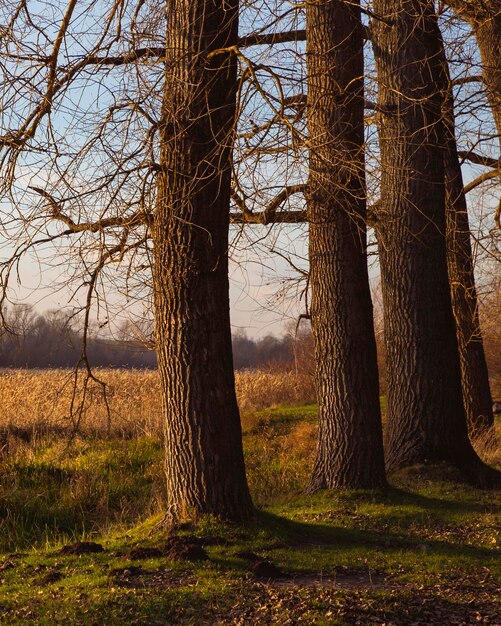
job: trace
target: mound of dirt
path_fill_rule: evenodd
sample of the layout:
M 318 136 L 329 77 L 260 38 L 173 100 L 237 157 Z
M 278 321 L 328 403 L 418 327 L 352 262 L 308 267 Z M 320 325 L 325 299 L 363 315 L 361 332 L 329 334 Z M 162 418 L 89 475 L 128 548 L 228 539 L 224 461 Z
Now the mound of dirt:
M 207 560 L 209 559 L 208 555 L 202 546 L 204 540 L 196 537 L 189 537 L 172 536 L 166 542 L 163 551 L 166 557 L 176 560 L 197 561 Z
M 102 545 L 97 543 L 91 542 L 77 542 L 65 546 L 60 550 L 59 554 L 64 555 L 80 555 L 92 553 L 101 553 L 105 551 Z
M 164 555 L 163 551 L 158 548 L 152 547 L 147 547 L 137 546 L 124 556 L 131 560 L 143 560 L 153 558 L 158 558 Z
M 265 560 L 260 560 L 255 562 L 250 565 L 250 569 L 253 573 L 256 578 L 267 580 L 286 579 L 290 578 L 288 574 L 280 570 L 277 566 L 270 562 Z
M 121 578 L 122 577 L 128 578 L 131 577 L 136 577 L 144 574 L 144 569 L 140 566 L 136 566 L 132 565 L 127 567 L 114 569 L 109 572 L 109 576 Z
M 60 571 L 56 570 L 50 571 L 37 581 L 39 586 L 46 586 L 52 584 L 60 580 L 65 577 Z

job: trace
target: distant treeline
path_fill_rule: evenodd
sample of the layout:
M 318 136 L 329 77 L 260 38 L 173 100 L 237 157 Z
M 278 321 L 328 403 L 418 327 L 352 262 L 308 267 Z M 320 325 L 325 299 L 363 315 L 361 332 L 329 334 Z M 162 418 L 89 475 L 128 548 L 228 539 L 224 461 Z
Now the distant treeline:
M 82 352 L 82 337 L 81 322 L 63 310 L 52 310 L 43 314 L 37 313 L 32 306 L 20 305 L 10 308 L 5 316 L 10 332 L 3 330 L 0 334 L 0 368 L 67 368 L 76 366 Z M 289 334 L 280 337 L 268 335 L 258 339 L 249 338 L 242 329 L 233 335 L 233 352 L 235 369 L 254 369 L 276 366 L 287 369 L 293 366 L 303 373 L 314 374 L 313 341 L 309 326 L 304 325 L 298 335 L 293 327 Z M 157 367 L 155 350 L 146 346 L 146 339 L 151 338 L 151 324 L 146 324 L 146 328 L 140 329 L 130 323 L 123 325 L 116 339 L 105 338 L 96 331 L 90 333 L 87 345 L 87 352 L 91 366 L 118 368 L 144 368 L 153 369 Z M 489 369 L 492 393 L 496 399 L 501 398 L 501 328 L 499 317 L 501 292 L 485 300 L 482 312 L 484 343 Z M 386 372 L 385 353 L 382 329 L 376 324 L 380 383 L 381 393 L 386 393 Z M 144 341 L 138 340 L 139 336 L 146 337 Z
M 69 317 L 68 312 L 55 310 L 43 314 L 37 313 L 30 305 L 11 308 L 6 317 L 8 331 L 4 330 L 0 336 L 0 367 L 31 368 L 65 368 L 75 366 L 82 354 L 82 331 L 77 319 Z M 87 355 L 92 366 L 107 367 L 157 368 L 155 351 L 124 332 L 119 339 L 104 338 L 91 332 L 87 341 Z M 285 364 L 293 361 L 293 339 L 287 336 L 279 338 L 271 334 L 256 340 L 248 338 L 244 331 L 239 331 L 233 338 L 234 363 L 236 369 L 256 368 L 271 364 Z
M 23 306 L 12 307 L 6 316 L 7 328 L 0 337 L 0 367 L 37 368 L 64 368 L 76 366 L 82 354 L 82 332 L 80 320 L 69 316 L 68 311 L 54 310 L 42 314 L 38 313 L 30 306 Z M 156 357 L 154 352 L 136 342 L 130 341 L 119 341 L 95 336 L 91 332 L 87 341 L 87 355 L 92 366 L 155 368 L 156 364 Z
M 256 340 L 249 338 L 244 331 L 240 331 L 232 336 L 234 365 L 235 369 L 257 368 L 274 364 L 280 365 L 293 362 L 294 356 L 294 342 L 291 336 L 286 335 L 282 337 L 277 337 L 273 335 L 268 335 Z

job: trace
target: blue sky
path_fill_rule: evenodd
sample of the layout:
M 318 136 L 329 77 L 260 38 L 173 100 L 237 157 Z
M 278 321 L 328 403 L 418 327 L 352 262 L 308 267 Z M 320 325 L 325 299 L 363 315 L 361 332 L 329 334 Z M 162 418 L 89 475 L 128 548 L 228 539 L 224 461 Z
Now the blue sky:
M 15 229 L 19 235 L 30 221 L 30 236 L 57 232 L 58 225 L 43 226 L 48 204 L 27 189 L 29 185 L 47 186 L 56 197 L 67 199 L 65 206 L 76 219 L 95 219 L 107 210 L 111 215 L 125 205 L 130 212 L 136 209 L 142 182 L 140 173 L 122 177 L 116 197 L 111 192 L 119 186 L 100 189 L 98 182 L 112 176 L 113 169 L 109 155 L 118 154 L 130 164 L 139 166 L 146 152 L 139 149 L 150 125 L 143 113 L 155 118 L 159 104 L 157 89 L 161 88 L 161 67 L 142 65 L 141 74 L 133 67 L 83 72 L 68 90 L 62 92 L 51 116 L 44 120 L 31 143 L 32 152 L 20 158 L 11 195 L 2 198 L 0 208 L 4 217 L 17 214 L 20 219 L 4 231 L 0 244 L 2 259 L 12 251 L 12 236 Z M 294 280 L 297 275 L 283 256 L 302 269 L 306 268 L 306 227 L 279 226 L 268 229 L 247 226 L 239 236 L 236 228 L 232 228 L 231 283 L 232 322 L 235 329 L 245 328 L 251 336 L 282 332 L 284 326 L 304 310 L 304 300 L 300 299 L 302 286 Z M 300 147 L 304 119 L 293 142 L 285 124 L 275 124 L 272 131 L 248 142 L 240 141 L 235 154 L 238 179 L 251 209 L 260 210 L 287 183 L 304 181 L 307 173 L 306 149 Z M 11 297 L 37 304 L 40 310 L 75 305 L 82 300 L 84 291 L 78 288 L 80 272 L 92 258 L 92 248 L 87 260 L 72 256 L 71 244 L 47 246 L 28 256 L 20 265 L 21 286 L 13 277 Z M 256 65 L 264 68 L 257 71 L 261 85 L 276 99 L 281 97 L 273 74 L 280 69 L 285 96 L 300 93 L 304 82 L 303 43 L 285 45 L 274 49 L 256 48 L 245 51 Z M 484 97 L 475 83 L 458 88 L 458 125 L 463 150 L 471 148 L 493 155 L 497 153 L 496 142 L 492 140 L 492 121 L 482 104 Z M 114 4 L 105 0 L 79 2 L 68 36 L 60 52 L 59 66 L 77 62 L 102 34 L 101 16 Z M 49 35 L 47 42 L 35 27 L 19 26 L 19 46 L 10 46 L 10 51 L 50 54 L 56 27 L 68 2 L 56 0 L 49 5 L 42 0 L 30 0 L 28 6 Z M 1 134 L 20 125 L 26 112 L 43 97 L 44 80 L 38 92 L 20 79 L 9 93 L 0 95 Z M 248 89 L 238 129 L 243 134 L 273 118 L 275 99 L 266 104 L 255 89 Z M 98 300 L 100 318 L 124 313 L 124 276 L 120 277 L 115 290 L 112 267 Z M 270 22 L 270 12 L 276 4 L 284 14 L 292 7 L 287 2 L 262 2 L 248 5 L 241 21 L 241 34 L 258 30 Z M 487 232 L 496 194 L 482 192 L 469 197 L 474 222 Z M 451 38 L 463 37 L 459 49 L 472 60 L 468 73 L 478 73 L 478 58 L 469 33 L 454 26 L 445 35 Z M 374 126 L 369 126 L 367 132 L 369 187 L 377 193 L 377 176 L 371 173 L 377 158 L 377 144 Z M 40 71 L 40 66 L 7 62 L 4 67 L 4 79 L 10 70 L 23 78 Z M 133 310 L 141 310 L 141 281 L 148 272 L 138 270 L 137 280 L 130 289 L 137 301 L 132 306 Z M 288 18 L 270 28 L 280 30 L 303 26 L 302 18 L 288 12 Z M 376 98 L 370 49 L 367 45 L 367 84 L 370 97 Z M 0 10 L 0 23 L 7 23 L 17 0 L 6 0 Z M 289 147 L 280 154 L 265 154 L 257 149 L 274 143 Z M 98 126 L 113 106 L 115 111 L 103 137 L 99 137 Z M 464 166 L 465 182 L 469 181 L 483 171 L 478 167 Z M 130 44 L 114 43 L 115 32 L 109 34 L 111 51 Z M 467 70 L 462 64 L 453 64 L 453 75 L 461 75 Z M 136 2 L 124 2 L 125 12 L 131 14 Z M 142 113 L 132 110 L 139 93 L 141 103 Z M 372 280 L 377 281 L 377 265 L 371 271 Z M 95 189 L 91 194 L 86 191 L 90 184 Z M 277 250 L 281 256 L 270 252 L 270 248 Z M 303 202 L 301 196 L 292 202 Z

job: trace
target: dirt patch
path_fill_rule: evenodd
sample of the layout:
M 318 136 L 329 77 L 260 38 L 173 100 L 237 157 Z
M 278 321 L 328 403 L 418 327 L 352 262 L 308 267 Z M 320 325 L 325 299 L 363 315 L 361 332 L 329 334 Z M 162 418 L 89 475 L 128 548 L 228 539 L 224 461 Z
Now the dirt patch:
M 163 551 L 166 557 L 174 560 L 193 561 L 201 561 L 209 559 L 208 555 L 202 546 L 203 540 L 196 537 L 183 537 L 175 536 L 169 538 L 164 545 Z
M 56 570 L 52 570 L 47 573 L 36 582 L 40 586 L 47 586 L 56 582 L 60 581 L 64 576 L 60 571 Z
M 142 579 L 147 572 L 140 566 L 131 565 L 127 567 L 113 569 L 109 574 L 110 582 L 112 585 L 116 585 L 122 587 L 136 588 L 145 586 L 144 582 Z
M 320 588 L 327 588 L 343 590 L 365 591 L 370 590 L 375 591 L 389 589 L 394 587 L 394 582 L 391 576 L 386 573 L 369 569 L 341 567 L 339 567 L 334 574 L 325 575 L 322 573 L 299 573 L 289 577 L 285 580 L 278 580 L 274 583 L 276 586 L 289 588 L 293 587 Z
M 94 553 L 101 553 L 105 551 L 102 545 L 97 543 L 91 542 L 75 542 L 77 543 L 66 545 L 60 550 L 59 554 L 64 555 L 80 555 Z
M 287 581 L 290 577 L 290 575 L 280 570 L 277 566 L 270 562 L 265 560 L 258 560 L 260 561 L 254 562 L 250 565 L 250 569 L 256 578 L 259 579 L 271 581 Z
M 124 555 L 124 557 L 133 560 L 143 560 L 153 558 L 158 558 L 164 555 L 163 551 L 158 548 L 152 547 L 147 547 L 137 546 L 128 553 Z
M 217 536 L 200 537 L 194 536 L 181 536 L 175 535 L 168 538 L 162 547 L 146 546 L 137 546 L 121 556 L 131 560 L 141 560 L 164 557 L 178 560 L 195 561 L 207 560 L 209 558 L 203 546 L 226 546 L 229 542 L 224 538 Z
M 145 570 L 140 566 L 131 565 L 126 567 L 113 569 L 109 573 L 109 577 L 114 578 L 118 580 L 126 580 L 140 576 L 145 574 Z

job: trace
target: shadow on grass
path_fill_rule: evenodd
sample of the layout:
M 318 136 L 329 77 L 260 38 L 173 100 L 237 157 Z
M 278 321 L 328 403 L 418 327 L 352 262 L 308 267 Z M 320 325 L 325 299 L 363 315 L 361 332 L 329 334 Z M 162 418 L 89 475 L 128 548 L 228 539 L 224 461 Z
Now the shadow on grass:
M 331 525 L 323 523 L 311 523 L 292 520 L 268 512 L 259 512 L 256 519 L 251 525 L 254 535 L 252 540 L 252 532 L 249 528 L 249 539 L 255 542 L 255 538 L 260 536 L 264 539 L 267 533 L 270 543 L 277 542 L 279 547 L 282 542 L 284 549 L 290 548 L 298 550 L 306 550 L 312 547 L 326 548 L 333 547 L 361 547 L 365 545 L 368 549 L 391 553 L 407 550 L 423 553 L 423 539 L 409 536 L 404 533 L 372 530 L 364 530 Z M 487 558 L 499 558 L 499 552 L 496 548 L 478 547 L 462 543 L 431 539 L 426 541 L 426 555 L 434 555 L 464 557 L 483 561 Z M 262 542 L 265 547 L 267 542 Z
M 466 514 L 484 513 L 492 508 L 491 504 L 483 502 L 460 499 L 439 498 L 439 497 L 425 495 L 406 490 L 397 486 L 391 486 L 385 491 L 368 493 L 364 497 L 364 492 L 359 493 L 353 492 L 342 495 L 342 499 L 347 502 L 351 501 L 355 504 L 359 504 L 363 501 L 390 507 L 397 507 L 402 506 L 418 508 L 425 512 L 433 513 L 437 515 L 441 513 Z M 464 484 L 459 486 L 459 489 L 466 488 Z M 401 516 L 402 512 L 395 514 Z

